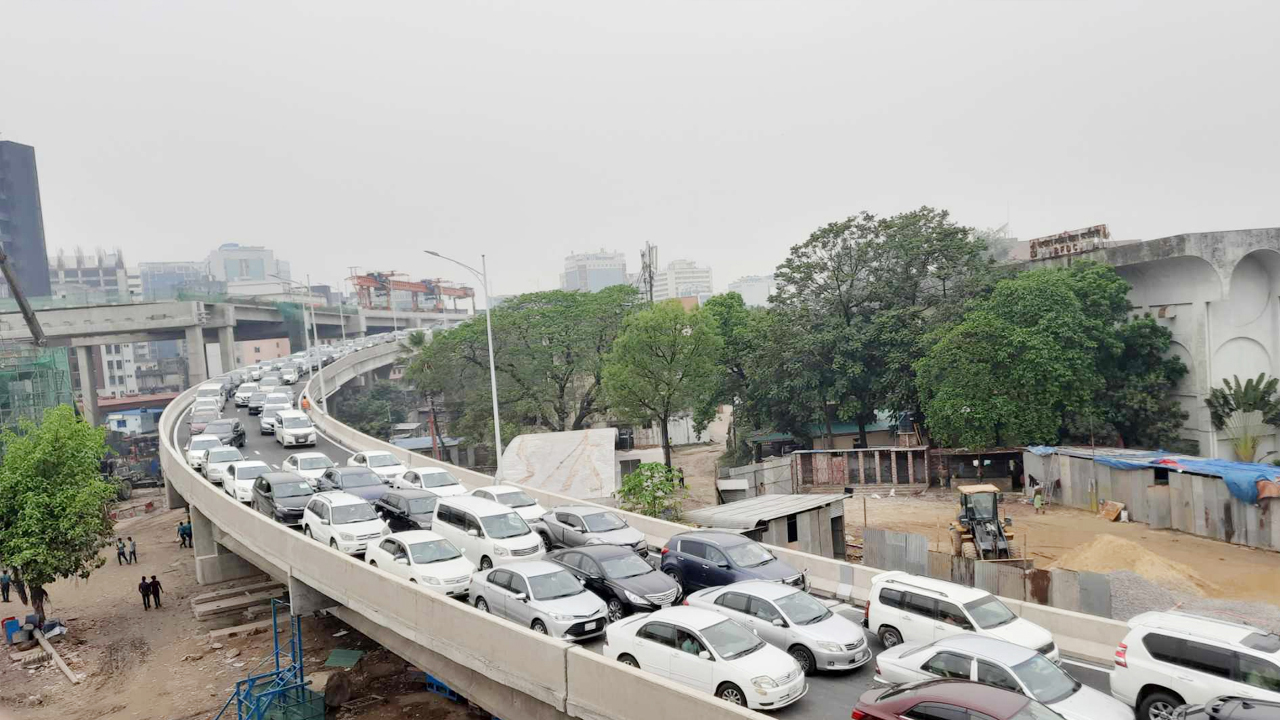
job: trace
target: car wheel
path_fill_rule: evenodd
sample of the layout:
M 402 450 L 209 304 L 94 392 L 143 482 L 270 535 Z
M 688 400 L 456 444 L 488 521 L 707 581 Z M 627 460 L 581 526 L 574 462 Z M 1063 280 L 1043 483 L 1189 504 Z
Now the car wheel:
M 1171 720 L 1174 716 L 1174 709 L 1183 704 L 1182 699 L 1174 694 L 1163 691 L 1156 691 L 1147 695 L 1139 706 L 1138 717 L 1142 720 Z
M 334 549 L 338 549 L 337 545 L 336 540 L 335 540 L 331 538 L 329 542 L 329 546 Z
M 483 556 L 480 563 L 479 568 L 481 570 L 487 570 L 491 569 L 493 565 L 491 559 L 487 556 Z
M 816 664 L 812 654 L 806 647 L 799 645 L 790 648 L 789 653 L 796 661 L 800 666 L 801 670 L 807 675 L 813 675 L 816 671 Z
M 532 630 L 540 634 L 547 635 L 549 634 L 547 629 L 544 623 L 540 620 L 534 620 L 531 626 Z
M 684 586 L 679 571 L 674 568 L 664 570 L 664 573 L 675 582 L 683 590 Z
M 886 649 L 892 647 L 902 644 L 903 640 L 900 632 L 895 628 L 888 626 L 882 626 L 879 631 L 878 636 L 881 643 Z
M 732 683 L 726 683 L 717 690 L 716 695 L 722 699 L 732 704 L 745 707 L 746 703 L 745 696 L 741 689 Z
M 638 669 L 640 668 L 637 660 L 632 656 L 628 654 L 623 654 L 618 657 L 618 661 L 622 664 Z
M 311 530 L 309 526 L 305 526 L 304 529 L 304 535 L 309 539 L 315 540 Z
M 475 601 L 475 605 L 476 609 L 482 612 L 487 613 L 489 612 L 489 607 L 486 600 L 482 597 L 477 597 Z
M 371 568 L 377 568 L 377 566 L 376 562 L 371 560 L 368 564 L 369 564 Z
M 610 623 L 615 622 L 623 618 L 625 614 L 622 604 L 618 599 L 614 598 L 614 599 L 609 600 L 607 607 L 607 619 Z

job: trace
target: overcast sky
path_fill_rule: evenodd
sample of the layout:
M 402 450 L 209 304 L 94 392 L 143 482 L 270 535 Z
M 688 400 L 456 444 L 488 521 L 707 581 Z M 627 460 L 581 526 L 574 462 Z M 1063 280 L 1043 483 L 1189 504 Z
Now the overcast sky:
M 864 209 L 886 215 L 926 204 L 949 209 L 964 225 L 1003 225 L 1021 239 L 1107 222 L 1116 238 L 1150 238 L 1186 232 L 1280 225 L 1280 2 L 744 2 L 266 2 L 0 2 L 0 137 L 36 146 L 48 248 L 122 248 L 129 262 L 200 259 L 222 241 L 268 245 L 314 282 L 337 282 L 350 266 L 460 279 L 464 274 L 419 252 L 431 247 L 476 264 L 488 252 L 495 294 L 556 288 L 566 253 L 603 248 L 625 252 L 633 273 L 644 241 L 657 243 L 663 261 L 683 256 L 713 266 L 717 291 L 739 276 L 767 273 L 817 226 Z

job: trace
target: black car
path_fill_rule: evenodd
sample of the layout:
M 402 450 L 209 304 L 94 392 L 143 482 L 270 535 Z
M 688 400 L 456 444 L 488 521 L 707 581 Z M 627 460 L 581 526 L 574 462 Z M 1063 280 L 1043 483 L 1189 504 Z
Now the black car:
M 554 551 L 547 554 L 545 559 L 563 566 L 576 576 L 586 587 L 607 603 L 609 623 L 636 612 L 650 612 L 675 604 L 681 596 L 681 589 L 677 582 L 652 566 L 628 547 L 602 544 L 581 546 Z
M 373 504 L 386 521 L 393 532 L 412 530 L 430 530 L 435 507 L 438 496 L 426 490 L 414 489 L 397 489 L 388 491 Z
M 1224 696 L 1213 699 L 1201 706 L 1183 705 L 1174 710 L 1171 716 L 1172 720 L 1273 720 L 1280 717 L 1280 703 L 1241 697 Z
M 203 434 L 216 435 L 223 445 L 231 447 L 244 447 L 246 442 L 246 434 L 242 422 L 235 418 L 222 418 L 209 423 L 205 427 Z
M 269 472 L 262 475 L 254 482 L 252 506 L 261 513 L 281 523 L 289 525 L 297 525 L 301 524 L 304 507 L 314 492 L 307 480 L 301 476 L 290 472 Z
M 390 490 L 380 476 L 370 469 L 362 466 L 329 467 L 317 481 L 317 491 L 327 491 L 340 490 L 356 496 L 373 504 Z
M 256 391 L 250 395 L 247 406 L 250 415 L 257 415 L 261 414 L 264 402 L 268 394 L 266 391 Z
M 747 580 L 759 580 L 776 581 L 807 590 L 805 574 L 772 554 L 767 548 L 742 535 L 721 531 L 695 531 L 673 535 L 662 549 L 661 570 L 680 584 L 686 593 Z

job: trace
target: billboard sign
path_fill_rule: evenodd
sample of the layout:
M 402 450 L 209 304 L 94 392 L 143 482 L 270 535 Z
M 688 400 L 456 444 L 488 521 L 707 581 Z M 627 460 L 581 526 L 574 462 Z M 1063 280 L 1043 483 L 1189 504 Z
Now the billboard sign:
M 1032 260 L 1079 254 L 1098 249 L 1102 240 L 1110 240 L 1108 225 L 1102 224 L 1086 228 L 1064 232 L 1053 235 L 1030 240 L 1030 256 Z

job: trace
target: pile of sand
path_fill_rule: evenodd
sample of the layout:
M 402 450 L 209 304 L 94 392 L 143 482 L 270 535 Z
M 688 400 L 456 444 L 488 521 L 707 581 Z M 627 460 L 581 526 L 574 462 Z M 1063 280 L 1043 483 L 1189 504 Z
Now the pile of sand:
M 1156 584 L 1175 590 L 1201 595 L 1216 594 L 1219 589 L 1188 566 L 1152 553 L 1137 543 L 1109 534 L 1103 534 L 1059 557 L 1050 567 L 1101 573 L 1109 573 L 1119 571 L 1131 571 Z

